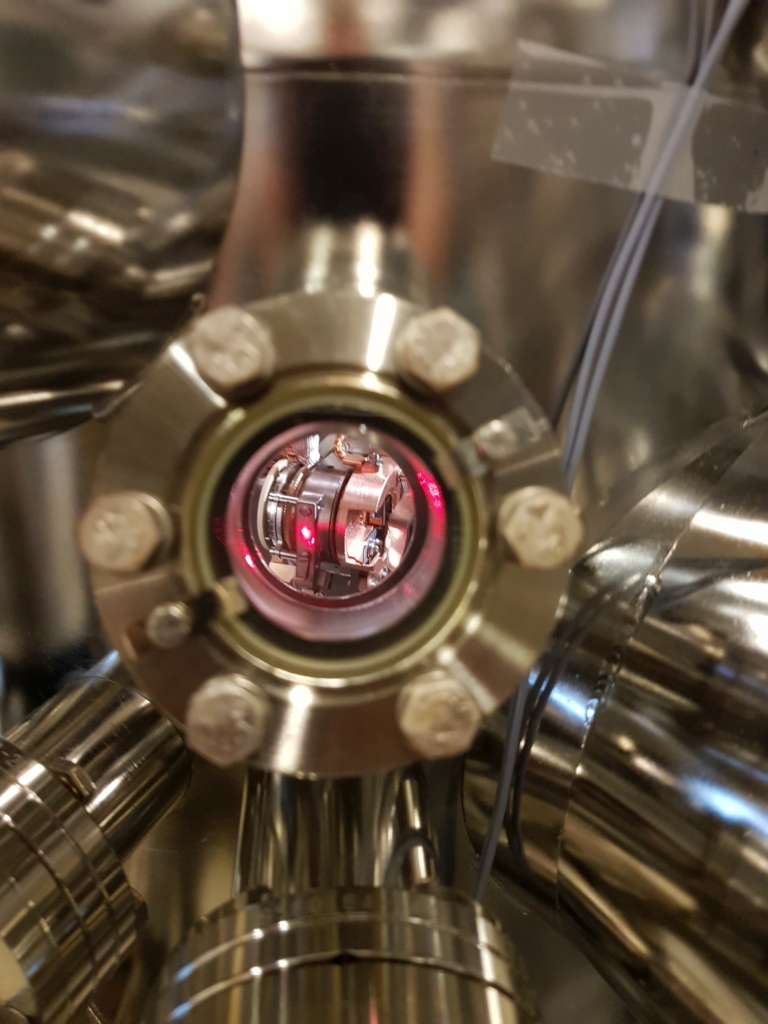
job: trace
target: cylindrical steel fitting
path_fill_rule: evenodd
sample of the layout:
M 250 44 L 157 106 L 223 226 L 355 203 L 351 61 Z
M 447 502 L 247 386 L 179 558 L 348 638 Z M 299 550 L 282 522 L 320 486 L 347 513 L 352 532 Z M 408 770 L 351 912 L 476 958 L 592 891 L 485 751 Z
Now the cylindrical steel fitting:
M 529 706 L 495 863 L 501 875 L 556 910 L 567 929 L 640 1019 L 667 1024 L 761 1024 L 768 1019 L 768 814 L 768 758 L 765 731 L 768 709 L 766 556 L 768 552 L 768 420 L 752 424 L 718 427 L 666 471 L 666 476 L 617 522 L 572 570 L 568 604 L 548 651 L 533 675 Z M 469 833 L 477 849 L 484 843 L 498 786 L 507 723 L 497 715 L 465 762 L 464 807 Z
M 170 722 L 145 698 L 130 687 L 108 679 L 68 687 L 8 733 L 8 739 L 32 757 L 46 764 L 62 777 L 69 776 L 83 794 L 85 810 L 97 825 L 120 860 L 124 860 L 154 824 L 187 788 L 191 763 L 182 739 Z
M 142 696 L 109 679 L 96 679 L 66 689 L 0 741 L 0 1008 L 17 1011 L 45 1024 L 63 1024 L 87 999 L 99 982 L 122 960 L 132 944 L 137 925 L 137 903 L 120 862 L 184 790 L 189 774 L 188 755 L 176 731 Z
M 332 889 L 352 885 L 421 885 L 435 880 L 438 860 L 433 831 L 428 815 L 426 781 L 419 765 L 406 769 L 339 780 L 298 779 L 249 767 L 244 788 L 234 892 L 264 887 L 279 896 L 317 889 Z
M 262 894 L 244 894 L 200 924 L 169 961 L 162 981 L 157 1023 L 216 1024 L 236 1020 L 298 1022 L 332 1019 L 340 1024 L 418 1024 L 426 1020 L 442 1024 L 532 1024 L 537 1018 L 521 964 L 498 926 L 465 897 L 449 891 L 401 890 L 360 887 L 305 894 L 281 900 Z

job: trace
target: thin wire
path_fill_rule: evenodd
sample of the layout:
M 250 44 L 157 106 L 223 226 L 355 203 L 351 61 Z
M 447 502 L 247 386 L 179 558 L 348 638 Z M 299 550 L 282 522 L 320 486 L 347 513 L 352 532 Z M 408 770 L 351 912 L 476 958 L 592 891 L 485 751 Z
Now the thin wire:
M 515 778 L 521 777 L 516 769 L 530 751 L 534 735 L 550 695 L 560 676 L 563 665 L 574 645 L 579 644 L 604 606 L 645 577 L 634 576 L 615 584 L 609 584 L 591 596 L 559 634 L 547 653 L 540 661 L 534 683 L 521 684 L 508 717 L 498 784 L 490 821 L 479 860 L 474 896 L 477 901 L 482 899 L 490 874 L 509 805 L 510 795 L 514 799 L 511 816 L 514 821 L 516 792 Z M 532 710 L 525 720 L 525 712 L 528 707 Z
M 684 136 L 699 111 L 706 86 L 750 0 L 730 0 L 717 31 L 700 64 L 688 93 L 678 112 L 644 194 L 625 225 L 628 229 L 614 251 L 599 302 L 583 350 L 583 359 L 566 437 L 566 471 L 573 474 L 580 461 L 599 392 L 648 244 L 657 223 L 663 200 L 656 194 Z M 521 684 L 508 720 L 498 784 L 491 816 L 480 857 L 474 897 L 481 901 L 491 872 L 515 780 L 515 769 L 524 727 L 523 720 L 529 693 L 533 688 L 534 717 L 528 722 L 536 720 L 536 711 L 544 707 L 558 678 L 563 654 L 547 669 L 540 672 L 533 687 Z M 560 642 L 567 652 L 569 640 L 582 630 L 594 611 L 589 601 Z M 708 39 L 713 6 L 706 3 L 704 39 Z M 604 346 L 599 342 L 607 319 L 608 323 Z M 532 742 L 532 730 L 525 728 L 528 743 Z M 609 594 L 594 595 L 602 603 Z M 586 416 L 579 412 L 581 405 Z
M 633 223 L 624 244 L 624 248 L 611 272 L 601 304 L 591 329 L 578 379 L 564 444 L 564 463 L 568 474 L 573 478 L 582 455 L 590 423 L 588 419 L 585 430 L 581 425 L 586 412 L 594 413 L 594 403 L 587 403 L 593 375 L 604 344 L 610 339 L 610 348 L 615 344 L 615 336 L 609 334 L 604 340 L 603 333 L 629 265 L 635 262 L 637 249 L 644 238 L 651 238 L 646 229 L 658 199 L 657 193 L 670 167 L 680 145 L 698 114 L 705 95 L 706 86 L 750 0 L 730 0 L 716 33 L 676 114 L 649 180 Z M 600 363 L 607 365 L 607 358 Z
M 432 860 L 436 874 L 439 874 L 439 858 L 437 850 L 431 838 L 422 830 L 410 828 L 403 833 L 398 840 L 385 870 L 384 887 L 389 888 L 396 887 L 401 880 L 405 867 L 405 859 L 409 853 L 421 847 Z
M 702 40 L 702 47 L 706 46 L 712 36 L 714 28 L 717 4 L 719 0 L 703 0 L 704 10 Z
M 642 198 L 640 193 L 635 199 L 624 220 L 621 231 L 591 304 L 585 327 L 551 407 L 550 421 L 554 427 L 558 427 L 566 408 L 571 391 L 583 361 L 587 345 L 597 314 L 606 292 L 606 287 L 621 253 L 624 249 L 631 226 L 638 213 Z M 715 0 L 693 0 L 689 9 L 688 37 L 686 57 L 686 67 L 690 70 L 689 85 L 700 63 L 712 33 Z
M 478 902 L 482 900 L 492 868 L 508 807 L 508 798 L 512 788 L 516 760 L 523 731 L 524 711 L 529 687 L 527 681 L 519 686 L 512 710 L 508 717 L 499 778 L 491 818 L 480 855 L 474 893 L 474 897 Z
M 700 64 L 702 53 L 702 47 L 706 45 L 709 36 L 699 34 L 700 20 L 700 10 L 701 0 L 690 0 L 688 26 L 688 37 L 686 53 L 686 77 L 693 75 Z
M 567 489 L 572 489 L 593 417 L 596 404 L 618 336 L 653 234 L 663 207 L 664 200 L 658 196 L 645 223 L 618 294 L 600 351 L 589 384 L 582 413 L 574 440 L 572 457 L 564 466 Z
M 637 195 L 624 220 L 621 231 L 597 290 L 592 300 L 584 328 L 577 348 L 574 353 L 565 376 L 551 408 L 550 421 L 554 427 L 558 426 L 564 412 L 575 380 L 583 361 L 586 348 L 598 309 L 603 299 L 607 282 L 619 256 L 624 247 L 630 228 L 640 206 L 641 196 Z

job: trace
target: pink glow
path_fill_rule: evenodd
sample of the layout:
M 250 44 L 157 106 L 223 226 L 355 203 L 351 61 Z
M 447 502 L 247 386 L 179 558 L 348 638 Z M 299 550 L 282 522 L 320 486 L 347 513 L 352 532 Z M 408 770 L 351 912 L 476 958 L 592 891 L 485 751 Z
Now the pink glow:
M 434 517 L 434 528 L 439 537 L 444 536 L 445 524 L 445 504 L 442 490 L 434 477 L 425 470 L 417 470 L 417 478 L 427 500 L 430 510 Z
M 314 531 L 307 525 L 305 525 L 300 528 L 300 533 L 305 542 L 310 548 L 314 548 L 316 543 L 316 539 Z

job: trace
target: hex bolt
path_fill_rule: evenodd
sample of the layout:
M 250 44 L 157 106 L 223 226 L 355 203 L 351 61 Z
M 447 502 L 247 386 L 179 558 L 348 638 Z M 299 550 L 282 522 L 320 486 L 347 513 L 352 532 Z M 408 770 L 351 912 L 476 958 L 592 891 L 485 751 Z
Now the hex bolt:
M 186 347 L 199 373 L 214 389 L 226 392 L 260 380 L 268 379 L 273 373 L 277 362 L 270 326 L 239 306 L 223 306 L 201 316 L 191 327 L 186 337 Z
M 109 571 L 124 573 L 136 572 L 143 568 L 157 551 L 161 543 L 170 541 L 171 521 L 160 502 L 148 495 L 127 491 L 97 496 L 81 518 L 78 530 L 78 538 L 81 552 L 92 567 Z
M 497 523 L 499 531 L 521 564 L 527 568 L 542 569 L 555 569 L 571 561 L 580 547 L 583 537 L 583 526 L 578 511 L 568 497 L 552 489 L 542 486 L 530 486 L 516 491 L 507 496 L 499 509 Z
M 398 703 L 398 723 L 409 745 L 423 757 L 433 759 L 453 756 L 463 752 L 470 746 L 481 723 L 482 713 L 475 700 L 463 684 L 445 670 L 437 669 L 416 678 L 404 688 Z
M 242 675 L 232 673 L 211 677 L 193 694 L 189 702 L 186 718 L 187 742 L 190 748 L 214 764 L 225 767 L 244 761 L 258 750 L 263 740 L 270 712 L 269 700 L 258 686 Z
M 188 639 L 192 632 L 194 624 L 194 614 L 191 608 L 183 601 L 169 601 L 156 606 L 149 615 L 145 624 L 146 635 L 152 645 L 159 649 L 168 650 L 178 647 Z
M 480 334 L 475 326 L 448 307 L 441 307 L 419 315 L 410 320 L 396 341 L 395 353 L 398 372 L 414 377 L 433 390 L 439 392 L 452 388 L 473 376 L 479 368 L 480 356 Z
M 500 418 L 486 422 L 473 433 L 473 439 L 481 455 L 493 462 L 501 463 L 510 458 L 519 450 L 520 446 L 519 438 L 513 423 L 507 418 Z

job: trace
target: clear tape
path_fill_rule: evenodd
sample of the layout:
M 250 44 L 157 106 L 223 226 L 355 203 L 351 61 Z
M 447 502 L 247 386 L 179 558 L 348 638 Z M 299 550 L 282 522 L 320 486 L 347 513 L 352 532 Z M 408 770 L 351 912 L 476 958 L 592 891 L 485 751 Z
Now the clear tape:
M 691 87 L 668 80 L 655 81 L 630 69 L 622 69 L 567 52 L 521 40 L 518 45 L 518 61 L 503 108 L 493 151 L 494 159 L 519 166 L 638 192 L 646 192 L 673 114 L 685 105 Z M 699 118 L 682 139 L 675 158 L 655 192 L 666 198 L 691 202 L 720 204 L 757 214 L 768 212 L 768 111 L 749 98 L 732 98 L 709 93 L 704 97 Z

